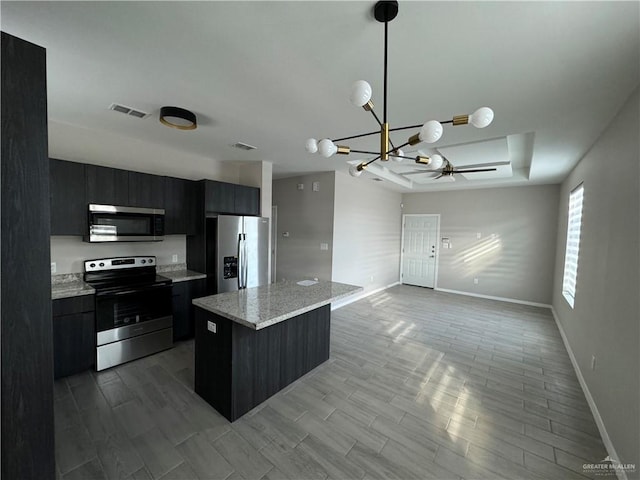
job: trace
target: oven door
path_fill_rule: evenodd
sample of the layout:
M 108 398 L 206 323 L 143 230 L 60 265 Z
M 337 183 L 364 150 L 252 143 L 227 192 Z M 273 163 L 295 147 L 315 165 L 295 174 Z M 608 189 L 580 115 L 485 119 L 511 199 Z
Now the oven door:
M 96 320 L 97 342 L 98 346 L 165 328 L 172 328 L 172 284 L 154 284 L 149 286 L 101 290 L 96 293 Z

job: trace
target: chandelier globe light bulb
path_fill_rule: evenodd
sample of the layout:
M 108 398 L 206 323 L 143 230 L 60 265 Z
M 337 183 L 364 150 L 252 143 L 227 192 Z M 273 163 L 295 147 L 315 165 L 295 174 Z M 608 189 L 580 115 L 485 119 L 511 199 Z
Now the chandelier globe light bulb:
M 350 101 L 353 105 L 361 107 L 365 105 L 370 101 L 372 94 L 372 89 L 369 83 L 363 80 L 359 80 L 354 82 L 351 88 Z
M 434 120 L 432 120 L 425 123 L 422 127 L 419 134 L 419 139 L 426 143 L 433 143 L 439 140 L 443 133 L 443 127 L 441 123 Z
M 430 156 L 431 160 L 429 167 L 430 169 L 435 170 L 442 168 L 443 164 L 444 164 L 444 160 L 442 156 L 437 154 L 435 154 Z
M 312 138 L 311 138 L 307 140 L 305 144 L 305 148 L 308 153 L 316 153 L 318 150 L 318 143 L 316 139 Z
M 349 168 L 349 174 L 353 177 L 360 177 L 363 172 L 363 170 L 358 170 L 357 165 L 351 165 Z
M 318 142 L 318 151 L 323 157 L 328 158 L 335 154 L 337 151 L 337 146 L 329 139 L 324 139 Z
M 494 117 L 494 113 L 492 109 L 488 107 L 481 107 L 469 116 L 469 123 L 470 123 L 477 128 L 484 128 L 491 124 Z

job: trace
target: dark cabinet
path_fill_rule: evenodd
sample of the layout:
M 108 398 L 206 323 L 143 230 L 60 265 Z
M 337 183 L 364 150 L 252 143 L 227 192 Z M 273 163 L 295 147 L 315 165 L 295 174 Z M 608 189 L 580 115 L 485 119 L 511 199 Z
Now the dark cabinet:
M 169 235 L 174 234 L 185 234 L 190 235 L 194 234 L 196 229 L 197 195 L 197 182 L 178 178 L 169 177 L 165 177 L 164 197 L 165 219 L 165 233 Z
M 87 203 L 110 205 L 129 206 L 129 172 L 125 170 L 93 165 L 85 165 L 86 191 L 86 199 Z
M 178 282 L 173 284 L 173 335 L 174 341 L 193 338 L 194 334 L 194 307 L 191 302 L 195 298 L 202 297 L 205 293 L 205 279 Z
M 260 216 L 260 189 L 256 187 L 252 187 L 216 181 L 205 180 L 205 208 L 206 212 L 237 215 L 247 215 Z
M 205 211 L 209 212 L 231 214 L 235 214 L 235 185 L 229 183 L 207 180 L 205 180 Z
M 243 215 L 260 216 L 261 213 L 260 208 L 260 189 L 256 187 L 252 187 L 241 185 L 234 185 L 234 213 L 238 215 Z
M 128 206 L 154 208 L 164 208 L 164 199 L 165 177 L 157 175 L 135 172 L 128 172 L 129 179 L 128 184 L 129 191 Z
M 92 368 L 95 362 L 96 343 L 95 328 L 95 311 L 93 294 L 77 297 L 53 300 L 53 344 L 54 366 L 54 379 L 78 373 Z
M 50 201 L 51 223 L 51 235 L 74 235 L 78 236 L 87 234 L 87 207 L 85 183 L 85 164 L 54 159 L 50 159 Z

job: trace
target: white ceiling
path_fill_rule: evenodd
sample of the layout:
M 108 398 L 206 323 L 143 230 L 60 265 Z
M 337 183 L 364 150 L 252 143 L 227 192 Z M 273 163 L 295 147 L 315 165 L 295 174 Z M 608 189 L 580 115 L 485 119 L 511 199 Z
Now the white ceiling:
M 308 137 L 335 138 L 376 130 L 372 116 L 348 102 L 350 86 L 358 78 L 370 81 L 377 113 L 382 114 L 383 26 L 372 18 L 373 2 L 0 2 L 2 30 L 47 48 L 49 121 L 77 126 L 107 139 L 117 135 L 184 152 L 191 162 L 259 160 L 273 162 L 274 178 L 328 170 L 348 171 L 348 160 L 367 159 L 356 155 L 325 158 L 305 152 L 303 143 Z M 446 126 L 442 139 L 437 144 L 416 146 L 428 153 L 443 152 L 454 165 L 510 162 L 499 167 L 496 174 L 458 175 L 455 182 L 415 181 L 408 189 L 384 180 L 378 185 L 403 192 L 560 182 L 598 137 L 640 81 L 640 11 L 638 2 L 400 2 L 398 17 L 389 24 L 389 120 L 392 127 L 419 124 L 431 119 L 446 120 L 488 105 L 495 111 L 495 121 L 485 129 Z M 165 104 L 194 110 L 200 122 L 197 130 L 188 132 L 170 129 L 158 123 L 158 110 Z M 107 110 L 114 101 L 152 114 L 141 120 Z M 389 162 L 381 166 L 382 177 L 408 169 L 406 163 Z M 353 149 L 377 150 L 378 138 L 350 143 Z M 229 147 L 239 141 L 259 147 L 250 153 Z M 391 135 L 396 144 L 404 142 L 414 131 Z M 49 145 L 64 143 L 52 131 Z M 360 179 L 370 182 L 369 172 Z

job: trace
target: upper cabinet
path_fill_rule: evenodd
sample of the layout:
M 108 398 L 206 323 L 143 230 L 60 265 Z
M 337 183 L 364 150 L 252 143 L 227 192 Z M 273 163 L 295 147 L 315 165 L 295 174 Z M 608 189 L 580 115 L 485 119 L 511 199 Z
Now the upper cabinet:
M 169 177 L 165 177 L 164 198 L 165 220 L 165 233 L 169 235 L 172 234 L 185 234 L 190 235 L 195 234 L 197 213 L 197 182 L 178 178 Z
M 205 212 L 227 214 L 260 216 L 260 189 L 256 187 L 252 187 L 222 182 L 208 180 L 204 180 L 205 186 Z
M 88 234 L 88 204 L 95 204 L 165 209 L 165 235 L 181 234 L 196 235 L 207 212 L 225 214 L 260 216 L 260 188 L 209 180 L 195 181 L 136 172 L 113 168 L 54 159 L 50 160 L 51 234 L 81 236 Z
M 156 175 L 136 172 L 128 172 L 128 180 L 129 196 L 127 206 L 139 207 L 156 208 L 160 209 L 164 208 L 165 200 L 164 195 L 165 181 L 165 177 Z
M 129 198 L 129 171 L 94 165 L 86 165 L 86 204 L 121 205 L 128 206 Z M 87 213 L 85 204 L 85 217 Z
M 50 159 L 50 202 L 51 224 L 51 235 L 84 235 L 87 230 L 87 209 L 85 179 L 85 164 L 52 159 Z
M 241 185 L 235 185 L 234 191 L 235 213 L 239 215 L 243 215 L 260 216 L 261 212 L 260 207 L 260 189 L 256 187 L 252 187 Z

